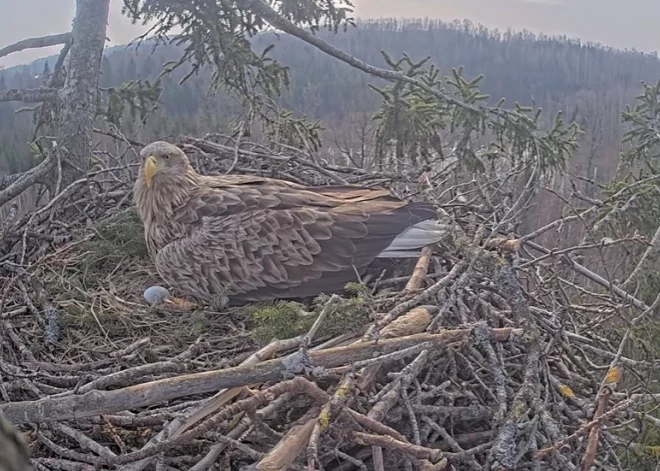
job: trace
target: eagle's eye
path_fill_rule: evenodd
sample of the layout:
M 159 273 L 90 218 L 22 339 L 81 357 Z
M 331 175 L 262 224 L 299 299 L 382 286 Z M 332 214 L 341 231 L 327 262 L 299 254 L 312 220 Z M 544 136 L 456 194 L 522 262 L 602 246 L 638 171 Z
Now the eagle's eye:
M 168 154 L 166 154 L 165 157 L 166 160 L 169 160 L 170 159 L 170 155 Z

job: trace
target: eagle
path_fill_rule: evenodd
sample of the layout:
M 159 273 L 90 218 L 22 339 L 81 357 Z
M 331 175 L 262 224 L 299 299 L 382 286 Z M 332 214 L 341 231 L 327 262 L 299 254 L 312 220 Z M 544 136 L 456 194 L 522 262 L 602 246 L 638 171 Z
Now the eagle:
M 376 259 L 418 257 L 422 247 L 439 242 L 447 233 L 448 227 L 439 222 L 434 207 L 426 202 L 406 202 L 394 197 L 385 188 L 375 189 L 351 185 L 307 186 L 283 180 L 249 175 L 206 176 L 195 172 L 186 155 L 178 146 L 158 140 L 145 146 L 140 153 L 141 164 L 134 187 L 134 204 L 144 227 L 147 249 L 163 281 L 183 294 L 204 302 L 222 299 L 231 306 L 266 300 L 307 298 L 342 291 L 348 282 L 357 281 Z
M 4 415 L 0 412 L 0 471 L 32 471 L 33 469 L 30 463 L 29 449 L 22 435 Z

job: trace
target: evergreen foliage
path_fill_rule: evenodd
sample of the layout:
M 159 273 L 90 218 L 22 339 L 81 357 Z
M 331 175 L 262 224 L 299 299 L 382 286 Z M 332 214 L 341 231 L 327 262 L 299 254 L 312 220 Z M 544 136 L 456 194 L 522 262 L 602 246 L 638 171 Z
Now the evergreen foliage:
M 482 72 L 486 78 L 478 83 L 481 94 L 492 96 L 486 101 L 493 105 L 501 98 L 542 108 L 541 124 L 548 126 L 558 111 L 579 122 L 587 132 L 587 141 L 597 131 L 593 123 L 603 123 L 605 136 L 614 138 L 598 148 L 598 163 L 604 179 L 615 170 L 618 145 L 616 137 L 621 128 L 618 117 L 622 104 L 630 101 L 637 92 L 640 78 L 655 81 L 660 74 L 660 63 L 655 56 L 629 51 L 622 51 L 568 39 L 537 36 L 527 33 L 497 32 L 465 22 L 445 23 L 433 20 L 382 20 L 361 22 L 339 34 L 319 28 L 316 34 L 346 52 L 375 65 L 386 64 L 383 53 L 396 58 L 404 51 L 416 51 L 411 61 L 431 57 L 423 66 L 428 70 L 433 67 L 440 81 L 452 74 L 452 67 L 462 65 L 462 77 L 470 77 Z M 267 112 L 272 120 L 286 109 L 291 110 L 295 119 L 305 116 L 313 122 L 321 119 L 324 130 L 316 128 L 320 139 L 334 138 L 350 151 L 363 145 L 354 122 L 364 116 L 369 120 L 383 102 L 381 95 L 368 88 L 368 84 L 384 91 L 393 85 L 383 80 L 369 77 L 290 36 L 263 32 L 249 40 L 255 51 L 263 51 L 272 46 L 267 56 L 290 70 L 289 85 L 275 101 L 278 108 Z M 125 129 L 137 133 L 136 137 L 145 140 L 186 133 L 200 135 L 210 132 L 226 132 L 245 104 L 222 89 L 213 95 L 213 62 L 197 67 L 186 62 L 160 78 L 160 108 L 151 112 L 147 125 L 136 127 L 126 120 Z M 142 45 L 107 49 L 102 66 L 101 87 L 119 89 L 123 84 L 141 79 L 157 82 L 165 64 L 178 63 L 186 49 L 185 45 L 166 44 L 153 49 L 147 40 Z M 0 103 L 0 171 L 11 173 L 27 169 L 34 163 L 26 145 L 32 138 L 30 118 L 27 114 L 14 115 L 14 104 Z M 0 72 L 0 88 L 34 88 L 41 85 L 44 69 L 54 58 Z M 419 142 L 420 149 L 412 151 L 411 143 L 405 143 L 416 159 L 427 159 L 423 155 L 437 149 L 438 123 L 432 121 L 411 141 Z M 430 112 L 421 95 L 413 111 L 416 124 Z M 383 154 L 394 142 L 377 141 Z M 387 120 L 380 119 L 375 124 L 385 133 Z M 606 101 L 599 109 L 593 104 L 596 100 Z M 391 116 L 384 105 L 382 112 Z
M 314 312 L 307 312 L 302 305 L 289 301 L 266 302 L 247 306 L 244 310 L 251 316 L 255 323 L 252 334 L 258 342 L 264 345 L 274 339 L 286 339 L 307 333 L 322 310 L 331 298 L 326 295 L 321 295 L 314 299 Z M 364 287 L 355 283 L 347 285 L 347 290 L 353 292 L 354 296 L 339 299 L 331 306 L 317 334 L 316 339 L 330 338 L 350 332 L 357 331 L 371 320 L 372 313 L 369 307 L 368 298 L 364 292 Z

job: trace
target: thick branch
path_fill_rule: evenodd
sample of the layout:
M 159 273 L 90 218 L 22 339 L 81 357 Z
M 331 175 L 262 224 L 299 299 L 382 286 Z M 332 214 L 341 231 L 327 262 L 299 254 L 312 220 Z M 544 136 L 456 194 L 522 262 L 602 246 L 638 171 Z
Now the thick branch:
M 21 172 L 19 173 L 4 175 L 0 175 L 0 191 L 4 190 L 17 181 L 26 173 L 22 172 Z M 1 204 L 0 204 L 1 207 L 3 205 Z
M 49 157 L 38 165 L 25 173 L 11 175 L 0 177 L 0 207 L 20 194 L 28 188 L 36 183 L 49 172 L 55 166 L 55 160 Z
M 54 102 L 58 100 L 58 93 L 57 89 L 43 87 L 45 88 L 27 89 L 11 89 L 0 92 L 0 102 L 20 101 L 27 103 Z
M 0 49 L 0 58 L 8 55 L 17 52 L 27 49 L 35 49 L 53 46 L 60 44 L 63 44 L 69 41 L 71 37 L 71 33 L 61 33 L 61 34 L 25 39 Z
M 291 373 L 298 363 L 303 366 L 302 362 L 288 357 L 259 363 L 255 365 L 242 366 L 164 379 L 108 391 L 91 391 L 85 394 L 3 404 L 0 408 L 0 412 L 16 424 L 63 420 L 86 417 L 149 406 L 160 402 L 191 395 L 215 392 L 223 388 L 230 388 L 257 383 L 280 380 Z M 423 348 L 434 348 L 468 340 L 472 334 L 473 329 L 461 329 L 434 334 L 418 334 L 400 338 L 359 343 L 308 353 L 310 365 L 331 368 L 372 358 L 416 346 Z M 496 341 L 506 341 L 523 333 L 522 329 L 501 328 L 492 330 L 492 338 Z

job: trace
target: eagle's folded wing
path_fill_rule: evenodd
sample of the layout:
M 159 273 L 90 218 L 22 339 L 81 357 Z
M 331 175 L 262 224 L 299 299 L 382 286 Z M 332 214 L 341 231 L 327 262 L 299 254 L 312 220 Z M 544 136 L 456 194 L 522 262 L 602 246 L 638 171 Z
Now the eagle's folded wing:
M 7 418 L 0 414 L 0 470 L 15 471 L 30 471 L 33 469 L 30 463 L 28 447 L 22 435 Z
M 224 175 L 220 176 L 201 176 L 200 180 L 202 184 L 210 188 L 220 188 L 233 185 L 265 185 L 281 187 L 296 188 L 304 188 L 303 186 L 292 182 L 253 175 Z
M 171 243 L 159 251 L 155 261 L 166 281 L 202 298 L 209 298 L 223 290 L 234 301 L 243 302 L 278 297 L 283 298 L 302 297 L 341 290 L 348 281 L 354 280 L 396 237 L 414 224 L 434 217 L 435 213 L 429 204 L 407 204 L 377 190 L 359 189 L 286 188 L 257 183 L 202 188 L 173 214 L 176 221 L 188 227 L 189 235 Z

